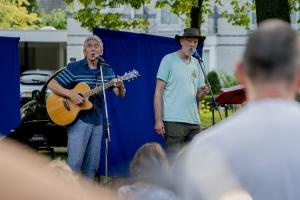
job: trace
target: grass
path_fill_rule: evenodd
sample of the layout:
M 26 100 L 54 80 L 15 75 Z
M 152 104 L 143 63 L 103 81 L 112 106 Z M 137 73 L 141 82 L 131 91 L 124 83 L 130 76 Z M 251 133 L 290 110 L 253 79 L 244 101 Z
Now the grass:
M 40 150 L 39 152 L 43 155 L 50 157 L 52 159 L 68 160 L 67 159 L 67 148 L 65 147 L 54 147 L 53 150 L 53 152 L 46 150 Z

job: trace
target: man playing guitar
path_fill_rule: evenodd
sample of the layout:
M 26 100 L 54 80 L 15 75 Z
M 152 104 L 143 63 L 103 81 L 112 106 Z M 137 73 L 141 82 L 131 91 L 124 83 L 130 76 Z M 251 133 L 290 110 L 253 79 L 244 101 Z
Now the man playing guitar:
M 94 35 L 86 38 L 83 47 L 83 51 L 85 58 L 77 62 L 69 63 L 67 67 L 47 85 L 55 94 L 68 98 L 77 105 L 83 104 L 85 100 L 82 94 L 81 94 L 71 89 L 79 83 L 83 82 L 89 85 L 90 88 L 94 88 L 102 84 L 99 65 L 102 67 L 104 83 L 111 81 L 114 86 L 113 91 L 116 96 L 123 97 L 125 94 L 125 90 L 123 82 L 121 78 L 115 78 L 112 68 L 104 63 L 98 63 L 99 61 L 98 57 L 103 55 L 103 44 L 100 38 Z M 88 178 L 93 180 L 98 169 L 100 159 L 101 139 L 103 134 L 102 123 L 102 91 L 88 98 L 93 105 L 93 108 L 79 112 L 77 120 L 68 126 L 68 163 L 74 172 L 80 172 Z

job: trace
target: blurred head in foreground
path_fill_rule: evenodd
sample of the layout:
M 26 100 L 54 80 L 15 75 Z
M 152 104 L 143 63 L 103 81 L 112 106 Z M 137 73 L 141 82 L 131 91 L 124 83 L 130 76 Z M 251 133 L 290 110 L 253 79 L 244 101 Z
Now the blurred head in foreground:
M 275 98 L 294 98 L 298 88 L 299 70 L 299 40 L 296 32 L 291 28 L 289 24 L 280 20 L 270 19 L 272 20 L 267 20 L 258 25 L 258 29 L 251 34 L 250 35 L 242 61 L 237 64 L 236 73 L 240 82 L 245 86 L 248 98 L 250 101 L 268 97 Z
M 91 200 L 110 199 L 108 200 L 116 199 L 114 194 L 106 189 L 100 188 L 100 186 L 91 185 L 82 179 L 84 178 L 76 178 L 71 175 L 65 165 L 52 162 L 52 163 L 46 158 L 21 145 L 10 142 L 8 140 L 0 141 L 0 163 L 1 167 L 0 174 L 0 189 L 1 187 L 0 199 L 11 200 L 24 200 L 22 199 L 39 200 L 41 199 L 46 200 L 68 200 L 66 199 L 78 200 L 87 199 Z

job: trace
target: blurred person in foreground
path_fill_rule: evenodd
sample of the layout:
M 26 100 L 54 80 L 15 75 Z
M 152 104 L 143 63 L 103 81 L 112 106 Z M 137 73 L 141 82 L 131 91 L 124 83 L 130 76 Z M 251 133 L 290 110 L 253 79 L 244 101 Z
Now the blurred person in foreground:
M 271 200 L 293 200 L 300 199 L 300 175 L 299 171 L 300 165 L 300 133 L 300 104 L 294 100 L 299 87 L 300 80 L 299 65 L 299 41 L 297 33 L 293 31 L 288 23 L 275 19 L 270 19 L 259 24 L 257 30 L 250 34 L 243 58 L 236 66 L 236 73 L 240 82 L 246 89 L 248 103 L 231 118 L 209 129 L 205 134 L 197 136 L 181 155 L 181 166 L 184 173 L 181 177 L 185 179 L 180 186 L 183 199 L 222 199 L 229 194 L 239 194 L 245 197 L 240 199 Z
M 175 195 L 168 189 L 171 184 L 171 169 L 167 158 L 165 153 L 160 144 L 156 143 L 146 143 L 139 148 L 135 154 L 133 159 L 130 164 L 130 172 L 131 178 L 129 185 L 125 185 L 119 188 L 118 192 L 120 200 L 153 200 L 151 199 L 160 200 L 173 200 L 177 199 Z
M 97 185 L 93 185 L 80 176 L 74 177 L 70 169 L 62 169 L 62 168 L 45 157 L 40 155 L 28 148 L 9 141 L 9 140 L 0 141 L 0 163 L 1 167 L 0 174 L 0 199 L 3 200 L 102 200 L 100 199 L 111 200 L 116 199 L 116 196 L 112 192 Z

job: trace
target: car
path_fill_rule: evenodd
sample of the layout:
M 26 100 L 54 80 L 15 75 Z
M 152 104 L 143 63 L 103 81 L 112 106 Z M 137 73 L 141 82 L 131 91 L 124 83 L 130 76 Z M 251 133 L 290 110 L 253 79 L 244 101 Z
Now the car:
M 38 150 L 45 149 L 49 151 L 53 149 L 53 147 L 67 147 L 67 132 L 66 127 L 57 125 L 52 122 L 49 118 L 46 110 L 45 103 L 46 99 L 47 91 L 50 93 L 50 90 L 46 90 L 47 86 L 47 82 L 52 72 L 51 70 L 29 70 L 21 73 L 21 113 L 21 122 L 19 126 L 15 129 L 11 131 L 7 138 L 16 140 L 33 148 Z
M 41 91 L 44 85 L 52 74 L 53 74 L 53 70 L 35 69 L 33 70 L 28 70 L 23 72 L 20 77 L 20 90 L 21 106 L 33 99 L 34 94 Z M 51 91 L 47 90 L 46 89 L 46 93 L 48 93 Z

